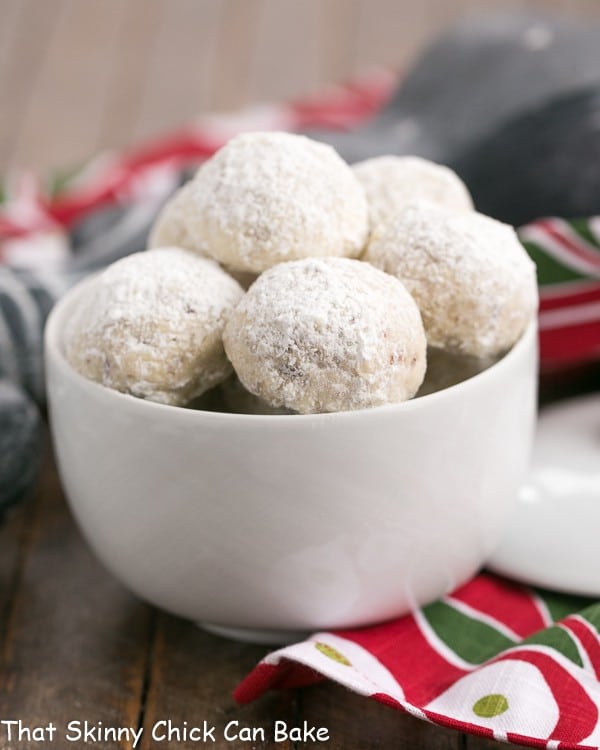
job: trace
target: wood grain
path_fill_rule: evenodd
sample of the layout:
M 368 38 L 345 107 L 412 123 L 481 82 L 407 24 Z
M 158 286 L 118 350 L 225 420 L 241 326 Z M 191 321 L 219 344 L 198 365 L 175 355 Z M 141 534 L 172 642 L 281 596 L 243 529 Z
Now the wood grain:
M 36 512 L 31 522 L 31 543 L 22 565 L 19 587 L 15 594 L 3 646 L 0 667 L 0 716 L 21 718 L 30 725 L 46 725 L 51 719 L 62 732 L 70 720 L 78 720 L 111 725 L 138 727 L 151 624 L 152 611 L 129 595 L 99 566 L 82 540 L 66 510 L 53 463 L 48 460 L 37 491 Z M 0 735 L 0 750 L 16 747 Z M 103 744 L 98 747 L 128 747 L 127 743 Z M 22 743 L 19 748 L 35 747 L 35 743 Z
M 232 110 L 250 104 L 250 95 L 251 77 L 257 54 L 257 24 L 263 0 L 221 0 L 221 12 L 217 28 L 213 29 L 213 33 L 217 35 L 218 52 L 212 91 L 211 108 L 216 111 Z
M 464 744 L 463 746 L 465 750 L 500 750 L 502 746 L 499 742 L 491 739 L 469 735 L 464 735 Z M 525 746 L 511 743 L 510 748 L 521 748 L 525 750 Z
M 243 707 L 236 706 L 231 697 L 232 689 L 266 653 L 266 648 L 241 644 L 207 634 L 191 623 L 161 613 L 158 620 L 144 721 L 145 729 L 142 750 L 152 748 L 152 729 L 159 720 L 170 719 L 175 727 L 200 725 L 204 719 L 215 728 L 215 743 L 210 743 L 213 748 L 235 750 L 249 747 L 248 742 L 224 739 L 224 730 L 228 723 L 238 721 L 238 725 L 231 725 L 232 735 L 244 727 L 264 728 L 265 741 L 250 743 L 257 748 L 292 748 L 288 743 L 272 743 L 272 726 L 275 719 L 287 720 L 290 724 L 297 718 L 298 700 L 294 692 L 271 693 L 262 700 Z M 182 741 L 171 745 L 182 750 L 198 746 L 191 742 Z
M 125 14 L 119 29 L 115 52 L 115 58 L 104 110 L 101 115 L 98 137 L 98 148 L 108 148 L 122 147 L 132 143 L 140 133 L 140 113 L 147 90 L 152 86 L 149 70 L 153 67 L 159 67 L 161 62 L 157 58 L 158 39 L 165 14 L 165 7 L 162 0 L 126 0 L 125 7 Z M 151 130 L 154 124 L 151 118 L 145 126 Z M 176 57 L 169 51 L 169 59 Z
M 62 0 L 48 0 L 42 4 L 34 0 L 5 0 L 0 9 L 0 26 L 4 27 L 3 52 L 0 73 L 0 102 L 2 102 L 2 115 L 0 119 L 0 173 L 14 165 L 15 147 L 24 124 L 27 105 L 31 102 L 33 93 L 56 22 Z M 39 165 L 49 163 L 51 154 L 45 154 Z M 25 160 L 31 160 L 31 154 L 23 154 Z M 54 140 L 59 135 L 54 130 Z
M 6 635 L 9 629 L 13 611 L 13 604 L 20 584 L 22 565 L 30 543 L 30 530 L 31 522 L 34 511 L 34 504 L 31 500 L 26 505 L 12 511 L 0 523 L 0 654 L 2 653 Z
M 566 11 L 581 17 L 600 17 L 600 4 L 594 0 L 426 0 L 412 4 L 401 0 L 126 0 L 0 0 L 0 100 L 4 103 L 0 124 L 0 175 L 13 165 L 28 165 L 41 172 L 70 167 L 104 149 L 128 146 L 180 126 L 197 115 L 218 110 L 234 110 L 247 105 L 297 97 L 349 79 L 371 67 L 384 65 L 405 70 L 423 47 L 446 24 L 473 10 L 530 9 Z
M 217 65 L 217 48 L 218 38 L 215 32 L 219 25 L 221 14 L 221 5 L 210 0 L 177 0 L 166 7 L 162 5 L 162 13 L 154 41 L 152 54 L 147 62 L 136 119 L 135 133 L 138 138 L 156 136 L 191 120 L 200 112 L 207 112 L 213 104 L 213 85 L 220 75 Z
M 365 5 L 357 0 L 328 0 L 319 5 L 320 14 L 319 33 L 320 63 L 321 80 L 323 83 L 342 82 L 349 79 L 361 71 L 358 62 L 358 48 L 359 26 Z
M 321 48 L 319 34 L 321 0 L 306 0 L 301 5 L 295 0 L 263 0 L 258 10 L 255 49 L 251 68 L 249 95 L 251 101 L 275 101 L 292 99 L 317 89 L 322 82 L 319 69 Z M 281 33 L 284 28 L 293 28 L 295 33 Z
M 455 731 L 440 728 L 388 707 L 352 693 L 338 685 L 326 684 L 304 689 L 300 697 L 300 716 L 312 725 L 329 727 L 331 740 L 327 743 L 310 745 L 310 747 L 337 750 L 359 747 L 363 750 L 376 750 L 380 748 L 396 747 L 405 750 L 415 750 L 425 748 L 429 750 L 462 750 L 462 735 Z
M 77 0 L 63 0 L 58 8 L 54 31 L 50 37 L 44 61 L 39 67 L 37 77 L 28 100 L 12 158 L 15 164 L 31 166 L 40 163 L 46 156 L 50 156 L 54 165 L 68 165 L 74 154 L 89 156 L 100 148 L 99 135 L 103 114 L 107 104 L 109 87 L 112 79 L 119 29 L 123 21 L 126 5 L 119 0 L 104 0 L 100 2 L 81 2 Z M 102 44 L 89 41 L 102 39 Z M 86 120 L 82 128 L 82 118 Z

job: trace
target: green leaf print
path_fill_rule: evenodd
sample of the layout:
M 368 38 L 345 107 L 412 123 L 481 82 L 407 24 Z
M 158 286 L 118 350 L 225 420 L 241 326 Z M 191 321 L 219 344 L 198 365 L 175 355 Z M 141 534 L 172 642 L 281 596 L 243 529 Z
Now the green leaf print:
M 537 267 L 538 280 L 541 285 L 553 284 L 570 281 L 581 280 L 589 277 L 563 264 L 549 254 L 537 244 L 527 240 L 520 240 Z
M 578 596 L 543 590 L 537 590 L 536 593 L 543 602 L 548 610 L 553 622 L 557 622 L 567 616 L 578 612 L 585 607 L 590 604 L 590 599 Z
M 595 235 L 591 230 L 589 226 L 589 219 L 573 219 L 568 222 L 572 229 L 586 242 L 590 245 L 600 250 L 598 240 Z
M 522 643 L 524 645 L 542 645 L 547 646 L 559 652 L 571 661 L 579 666 L 583 667 L 583 663 L 580 656 L 578 648 L 575 642 L 565 630 L 557 626 L 553 626 L 544 630 L 540 631 L 525 639 Z
M 438 601 L 424 608 L 423 615 L 438 637 L 453 651 L 461 658 L 471 664 L 480 664 L 508 648 L 515 646 L 515 641 L 509 638 L 504 634 L 487 623 L 467 615 L 456 609 L 446 602 Z
M 586 608 L 579 613 L 581 617 L 587 621 L 596 631 L 596 632 L 600 633 L 600 603 L 596 603 Z

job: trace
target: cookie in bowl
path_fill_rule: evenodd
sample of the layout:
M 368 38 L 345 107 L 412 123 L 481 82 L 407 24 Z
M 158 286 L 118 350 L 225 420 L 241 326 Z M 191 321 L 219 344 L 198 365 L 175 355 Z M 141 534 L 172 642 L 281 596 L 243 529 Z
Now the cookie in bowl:
M 222 330 L 243 292 L 239 284 L 212 261 L 180 248 L 158 248 L 129 256 L 115 263 L 92 280 L 85 298 L 74 312 L 65 333 L 65 353 L 69 362 L 80 374 L 107 387 L 142 398 L 173 405 L 182 405 L 223 381 L 232 371 L 224 352 L 222 342 Z

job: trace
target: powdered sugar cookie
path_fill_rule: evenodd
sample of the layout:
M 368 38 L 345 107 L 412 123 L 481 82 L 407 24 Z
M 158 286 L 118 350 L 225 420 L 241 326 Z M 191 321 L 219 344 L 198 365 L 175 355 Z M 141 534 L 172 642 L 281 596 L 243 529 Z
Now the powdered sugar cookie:
M 473 211 L 473 203 L 467 188 L 457 175 L 449 168 L 416 156 L 396 156 L 390 155 L 372 158 L 353 165 L 352 169 L 364 188 L 367 198 L 372 229 L 387 225 L 407 204 L 425 201 L 459 212 Z
M 475 212 L 459 214 L 429 204 L 418 204 L 408 207 L 391 223 L 386 231 L 372 239 L 364 259 L 402 281 L 416 301 L 421 311 L 429 345 L 477 357 L 492 357 L 507 350 L 517 341 L 537 310 L 537 291 L 535 266 L 520 243 L 512 227 Z
M 150 231 L 147 244 L 148 248 L 171 247 L 177 247 L 190 250 L 202 255 L 206 255 L 202 247 L 195 242 L 188 230 L 188 225 L 190 210 L 190 194 L 191 182 L 188 182 L 177 190 L 174 194 L 165 204 L 159 213 Z
M 196 246 L 202 248 L 223 265 L 238 271 L 260 272 L 280 262 L 311 256 L 334 256 L 357 257 L 363 250 L 368 234 L 368 218 L 366 198 L 363 189 L 350 168 L 331 147 L 300 135 L 277 132 L 254 132 L 235 137 L 209 160 L 204 165 L 192 182 L 186 210 L 187 226 Z
M 167 404 L 182 405 L 225 379 L 232 372 L 222 345 L 222 331 L 233 309 L 244 294 L 240 286 L 214 262 L 179 248 L 159 248 L 131 255 L 113 264 L 93 280 L 88 295 L 67 326 L 65 340 L 65 353 L 72 366 L 84 376 L 113 389 L 143 398 Z
M 356 260 L 332 258 L 315 258 L 280 264 L 262 274 L 252 286 L 231 316 L 224 333 L 225 349 L 241 381 L 247 389 L 274 407 L 284 406 L 300 413 L 329 412 L 364 408 L 402 401 L 413 396 L 423 379 L 426 365 L 426 342 L 419 312 L 412 298 L 398 280 Z

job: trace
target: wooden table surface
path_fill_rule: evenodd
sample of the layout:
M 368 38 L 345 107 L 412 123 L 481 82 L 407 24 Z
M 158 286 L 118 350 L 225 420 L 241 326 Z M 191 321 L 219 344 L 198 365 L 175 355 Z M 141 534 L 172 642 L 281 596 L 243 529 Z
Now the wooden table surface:
M 426 39 L 465 10 L 475 7 L 535 7 L 564 9 L 582 15 L 598 14 L 598 0 L 555 0 L 532 2 L 489 0 L 422 0 L 418 3 L 387 0 L 21 0 L 0 0 L 0 175 L 14 165 L 31 166 L 40 172 L 73 164 L 105 148 L 126 146 L 170 129 L 205 111 L 234 109 L 255 102 L 292 98 L 318 90 L 328 83 L 348 79 L 372 65 L 406 66 Z M 207 721 L 221 728 L 229 721 L 270 730 L 275 719 L 327 727 L 331 740 L 310 747 L 476 749 L 497 747 L 496 743 L 442 730 L 328 684 L 303 690 L 271 694 L 251 705 L 237 708 L 230 696 L 234 686 L 266 652 L 265 648 L 234 643 L 203 633 L 193 625 L 157 611 L 135 599 L 102 569 L 83 542 L 65 505 L 50 451 L 35 496 L 0 528 L 0 719 L 20 719 L 30 726 L 44 726 L 52 720 L 62 731 L 69 720 L 88 720 L 92 725 L 145 727 L 141 749 L 195 747 L 194 743 L 152 743 L 148 729 L 159 719 L 171 719 L 177 726 Z M 9 742 L 0 731 L 0 748 L 65 747 L 65 743 Z M 217 733 L 216 747 L 274 747 L 273 742 L 224 742 Z M 130 748 L 130 742 L 93 744 L 100 748 Z

